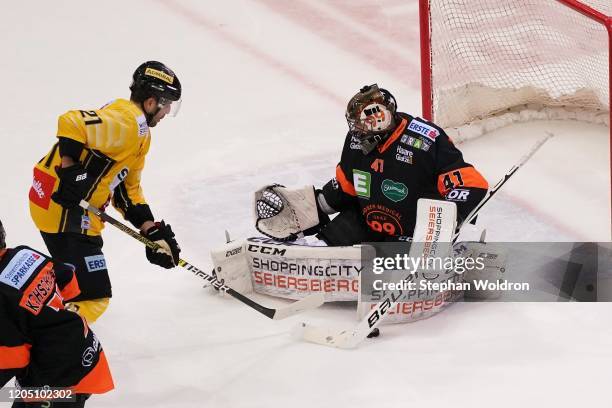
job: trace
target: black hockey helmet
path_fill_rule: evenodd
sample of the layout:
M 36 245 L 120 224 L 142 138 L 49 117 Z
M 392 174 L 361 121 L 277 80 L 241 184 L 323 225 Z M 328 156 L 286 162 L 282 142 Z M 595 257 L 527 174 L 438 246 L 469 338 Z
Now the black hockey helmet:
M 368 154 L 381 140 L 385 139 L 394 128 L 395 122 L 395 116 L 397 109 L 397 104 L 395 99 L 391 93 L 385 89 L 379 88 L 377 84 L 363 86 L 350 100 L 347 106 L 345 115 L 351 134 L 361 142 L 363 153 Z
M 141 96 L 143 100 L 151 96 L 159 98 L 160 97 L 170 101 L 178 101 L 181 97 L 182 88 L 180 82 L 174 72 L 163 63 L 156 61 L 148 61 L 141 64 L 136 70 L 133 75 L 133 80 L 130 86 L 130 90 L 138 96 Z
M 140 104 L 150 97 L 154 97 L 160 106 L 171 104 L 173 105 L 170 114 L 171 116 L 175 116 L 180 106 L 182 88 L 179 80 L 175 73 L 163 63 L 156 61 L 148 61 L 141 64 L 134 72 L 132 82 L 129 88 L 132 93 L 131 99 Z
M 0 249 L 2 249 L 6 247 L 6 233 L 1 221 L 0 219 Z

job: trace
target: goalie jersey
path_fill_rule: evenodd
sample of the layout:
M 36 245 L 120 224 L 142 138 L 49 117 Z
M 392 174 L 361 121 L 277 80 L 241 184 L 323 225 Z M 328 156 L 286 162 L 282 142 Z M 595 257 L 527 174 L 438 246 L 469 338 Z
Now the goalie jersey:
M 368 155 L 363 154 L 360 141 L 349 133 L 346 138 L 340 161 L 336 168 L 336 176 L 321 189 L 326 201 L 332 209 L 340 212 L 357 207 L 365 224 L 373 232 L 372 236 L 382 240 L 389 236 L 412 236 L 416 220 L 417 199 L 421 198 L 440 199 L 454 201 L 457 205 L 459 222 L 465 218 L 487 193 L 488 182 L 473 166 L 465 162 L 461 153 L 441 128 L 430 122 L 398 112 L 398 125 L 390 136 L 382 142 Z
M 139 227 L 142 222 L 153 219 L 142 192 L 140 185 L 141 173 L 150 144 L 150 133 L 144 114 L 134 102 L 123 99 L 116 99 L 98 110 L 73 110 L 61 115 L 58 120 L 57 137 L 70 139 L 84 145 L 79 160 L 87 170 L 87 177 L 95 181 L 84 199 L 97 208 L 106 208 L 112 197 L 114 206 L 130 221 Z M 29 192 L 30 210 L 33 219 L 38 229 L 48 233 L 73 232 L 89 235 L 100 235 L 103 224 L 97 217 L 89 215 L 87 211 L 79 207 L 68 209 L 64 208 L 50 198 L 58 188 L 59 182 L 55 168 L 60 165 L 59 143 L 55 143 L 48 153 L 34 167 L 33 184 Z

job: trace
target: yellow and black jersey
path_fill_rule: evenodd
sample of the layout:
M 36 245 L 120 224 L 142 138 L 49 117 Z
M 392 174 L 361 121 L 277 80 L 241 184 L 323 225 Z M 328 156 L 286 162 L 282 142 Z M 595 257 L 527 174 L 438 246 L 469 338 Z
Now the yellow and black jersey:
M 141 173 L 150 144 L 150 133 L 144 113 L 134 102 L 123 99 L 117 99 L 97 110 L 72 110 L 61 115 L 58 120 L 57 137 L 71 139 L 84 145 L 79 159 L 87 171 L 87 176 L 95 181 L 84 199 L 97 208 L 105 208 L 114 193 L 113 205 L 125 216 L 135 206 L 146 204 L 140 185 Z M 55 168 L 61 164 L 58 141 L 51 149 L 35 166 L 32 186 L 29 193 L 31 215 L 38 229 L 46 233 L 73 232 L 89 235 L 100 235 L 103 225 L 99 219 L 80 207 L 69 209 L 64 208 L 51 199 L 51 195 L 56 191 L 59 185 L 59 180 Z

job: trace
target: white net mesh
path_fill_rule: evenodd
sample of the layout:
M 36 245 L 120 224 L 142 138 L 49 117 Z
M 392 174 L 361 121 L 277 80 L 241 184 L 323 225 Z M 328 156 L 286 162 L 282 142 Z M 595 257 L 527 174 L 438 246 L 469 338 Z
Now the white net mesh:
M 590 118 L 609 124 L 610 108 L 609 53 L 610 45 L 606 27 L 556 0 L 430 0 L 431 77 L 433 118 L 436 123 L 445 128 L 457 127 L 474 121 L 526 107 L 531 109 L 548 108 L 572 111 L 587 111 Z M 612 10 L 612 0 L 591 0 L 583 2 L 608 16 Z

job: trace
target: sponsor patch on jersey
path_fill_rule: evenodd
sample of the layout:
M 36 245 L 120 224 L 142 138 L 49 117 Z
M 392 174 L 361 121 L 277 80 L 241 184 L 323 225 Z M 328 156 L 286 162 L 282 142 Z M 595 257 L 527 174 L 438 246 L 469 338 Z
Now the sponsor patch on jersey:
M 96 356 L 98 356 L 100 347 L 100 343 L 94 332 L 92 332 L 92 341 L 93 339 L 92 345 L 86 348 L 85 349 L 82 356 L 82 367 L 90 367 L 95 361 Z
M 96 255 L 92 256 L 84 257 L 84 259 L 88 272 L 94 272 L 107 269 L 106 268 L 106 262 L 104 256 L 105 255 Z
M 32 184 L 29 194 L 29 198 L 32 203 L 46 210 L 49 208 L 52 193 L 55 185 L 56 179 L 55 177 L 46 173 L 37 168 L 34 168 L 34 172 Z
M 431 146 L 431 142 L 428 139 L 424 140 L 419 137 L 415 137 L 407 135 L 403 135 L 401 139 L 401 142 L 405 144 L 424 151 L 428 151 Z
M 361 141 L 354 136 L 351 136 L 350 149 L 355 150 L 360 150 L 362 147 Z
M 0 271 L 0 282 L 19 290 L 31 276 L 34 272 L 45 260 L 44 256 L 36 252 L 29 249 L 22 249 L 16 254 L 2 271 Z
M 408 193 L 408 189 L 406 185 L 400 182 L 396 182 L 390 179 L 386 179 L 381 183 L 381 188 L 384 195 L 393 202 L 397 202 L 401 201 L 407 197 Z
M 146 136 L 149 130 L 148 125 L 146 121 L 146 117 L 143 115 L 141 115 L 136 118 L 139 128 L 139 136 Z
M 151 68 L 147 68 L 145 71 L 145 75 L 157 78 L 169 84 L 172 84 L 174 80 L 174 76 L 166 73 L 162 71 Z
M 368 225 L 373 231 L 395 236 L 404 234 L 402 223 L 402 216 L 398 211 L 379 204 L 366 205 L 362 210 Z
M 85 230 L 89 230 L 91 226 L 90 219 L 90 217 L 86 215 L 82 215 L 81 218 L 81 229 Z
M 370 199 L 371 194 L 371 173 L 353 169 L 353 183 L 357 196 Z
M 414 132 L 426 137 L 432 141 L 434 141 L 439 135 L 439 131 L 433 127 L 417 119 L 413 119 L 408 126 L 408 129 Z
M 38 315 L 49 299 L 53 295 L 56 293 L 56 281 L 55 274 L 52 268 L 52 264 L 48 264 L 35 278 L 23 293 L 20 303 L 20 306 L 31 312 L 33 315 Z M 61 300 L 58 304 L 61 305 Z
M 396 160 L 409 164 L 413 164 L 413 152 L 398 145 L 396 155 Z
M 445 197 L 446 200 L 450 201 L 465 202 L 467 201 L 469 197 L 470 191 L 465 189 L 454 189 L 450 191 L 449 191 Z

